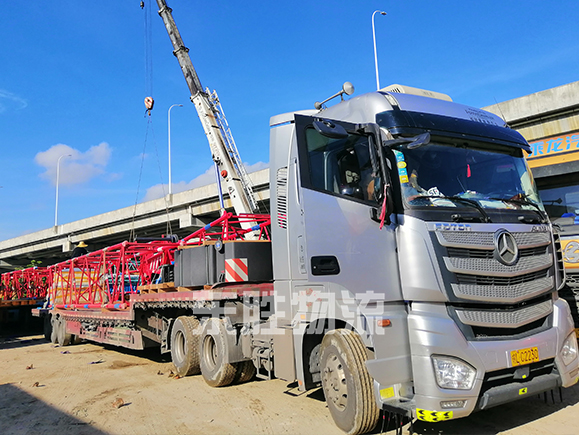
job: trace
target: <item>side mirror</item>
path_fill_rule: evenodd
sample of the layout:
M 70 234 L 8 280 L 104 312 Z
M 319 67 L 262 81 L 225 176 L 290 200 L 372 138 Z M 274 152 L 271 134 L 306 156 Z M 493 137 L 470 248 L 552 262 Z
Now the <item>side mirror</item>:
M 344 127 L 340 125 L 324 119 L 325 120 L 318 120 L 313 122 L 313 125 L 316 131 L 326 137 L 338 139 L 347 138 L 348 134 Z

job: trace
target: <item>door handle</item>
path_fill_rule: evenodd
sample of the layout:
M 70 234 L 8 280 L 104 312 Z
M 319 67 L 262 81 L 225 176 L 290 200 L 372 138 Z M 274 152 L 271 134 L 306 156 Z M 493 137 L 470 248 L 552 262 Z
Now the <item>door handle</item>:
M 312 275 L 336 275 L 340 273 L 340 268 L 338 260 L 335 256 L 315 256 L 311 258 L 311 265 Z

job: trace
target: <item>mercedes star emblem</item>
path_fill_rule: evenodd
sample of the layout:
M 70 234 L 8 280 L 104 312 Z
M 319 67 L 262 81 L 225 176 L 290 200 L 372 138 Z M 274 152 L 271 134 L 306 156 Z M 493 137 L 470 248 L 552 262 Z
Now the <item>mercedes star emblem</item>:
M 519 250 L 514 236 L 508 231 L 504 229 L 499 229 L 494 236 L 494 243 L 495 247 L 494 254 L 495 259 L 506 266 L 511 266 L 517 263 L 519 256 Z

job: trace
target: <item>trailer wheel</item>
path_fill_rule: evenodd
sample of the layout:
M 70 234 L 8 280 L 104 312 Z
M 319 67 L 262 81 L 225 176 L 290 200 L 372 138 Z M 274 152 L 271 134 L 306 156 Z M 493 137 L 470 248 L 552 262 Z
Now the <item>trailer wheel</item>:
M 66 321 L 63 317 L 59 317 L 56 322 L 57 330 L 57 343 L 61 346 L 67 346 L 71 344 L 72 338 L 72 334 L 66 332 Z
M 181 316 L 175 320 L 171 334 L 171 357 L 177 373 L 181 377 L 198 374 L 200 370 L 199 358 L 200 324 L 196 318 L 192 317 Z
M 58 318 L 54 315 L 51 313 L 47 315 L 50 317 L 51 331 L 50 340 L 52 344 L 57 344 L 58 340 Z
M 236 371 L 234 379 L 232 383 L 237 384 L 243 383 L 251 381 L 254 377 L 256 373 L 256 368 L 252 360 L 247 360 L 235 363 Z
M 379 411 L 374 398 L 372 380 L 365 366 L 366 354 L 366 348 L 358 334 L 350 330 L 338 329 L 327 333 L 322 340 L 320 362 L 322 373 L 322 385 L 328 407 L 336 425 L 349 435 L 365 433 L 373 429 L 377 424 L 379 417 Z
M 225 325 L 221 319 L 211 318 L 204 323 L 200 351 L 200 366 L 202 375 L 207 384 L 213 387 L 227 386 L 233 382 L 237 371 L 235 365 L 226 362 L 227 358 L 227 354 L 226 342 L 227 338 Z
M 51 315 L 46 313 L 43 317 L 43 326 L 44 336 L 47 342 L 48 341 L 52 341 L 53 328 L 52 326 Z

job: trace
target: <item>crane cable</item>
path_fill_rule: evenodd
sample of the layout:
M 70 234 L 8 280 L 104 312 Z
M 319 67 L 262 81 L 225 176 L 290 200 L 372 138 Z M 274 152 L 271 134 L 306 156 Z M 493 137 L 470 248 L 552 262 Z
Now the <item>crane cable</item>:
M 141 8 L 144 12 L 144 42 L 145 54 L 144 58 L 145 64 L 145 93 L 152 102 L 153 88 L 153 71 L 152 48 L 152 31 L 151 18 L 152 14 L 151 9 L 151 1 L 147 1 L 146 6 L 142 0 L 141 2 Z M 152 109 L 152 103 L 150 108 L 148 110 Z
M 147 119 L 147 125 L 141 158 L 138 182 L 136 195 L 132 218 L 129 240 L 133 242 L 136 238 L 135 225 L 136 212 L 138 203 L 147 144 L 149 132 L 149 128 L 151 129 L 157 161 L 167 219 L 166 234 L 172 234 L 168 204 L 166 197 L 165 190 L 160 167 L 160 161 L 154 133 L 151 112 L 154 106 L 153 91 L 153 73 L 152 48 L 151 1 L 148 1 L 146 7 L 144 1 L 140 1 L 140 6 L 144 11 L 144 27 L 145 67 L 145 95 L 147 95 L 144 100 L 145 108 L 145 116 Z

